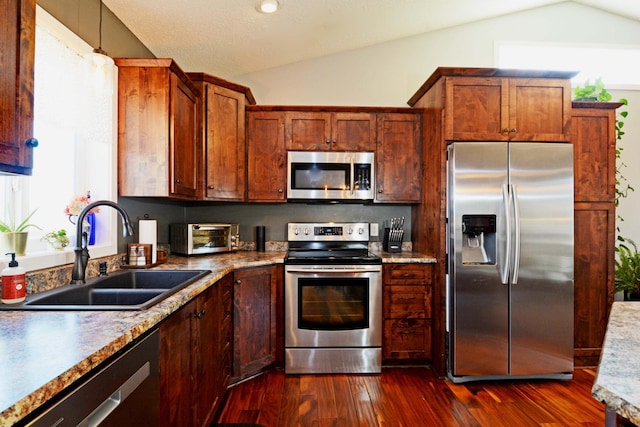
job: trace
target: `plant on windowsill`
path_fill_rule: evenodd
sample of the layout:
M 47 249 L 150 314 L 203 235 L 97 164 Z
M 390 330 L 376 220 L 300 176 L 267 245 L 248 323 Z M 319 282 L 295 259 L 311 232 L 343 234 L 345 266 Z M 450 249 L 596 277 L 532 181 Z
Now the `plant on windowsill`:
M 0 221 L 0 253 L 14 253 L 18 256 L 24 256 L 25 254 L 28 235 L 27 229 L 30 227 L 41 229 L 38 226 L 29 222 L 31 218 L 37 210 L 37 209 L 33 211 L 19 223 L 17 225 L 12 214 L 7 221 Z
M 69 245 L 70 241 L 65 229 L 61 229 L 57 231 L 52 231 L 44 235 L 40 240 L 47 242 L 53 249 L 58 250 L 62 250 Z

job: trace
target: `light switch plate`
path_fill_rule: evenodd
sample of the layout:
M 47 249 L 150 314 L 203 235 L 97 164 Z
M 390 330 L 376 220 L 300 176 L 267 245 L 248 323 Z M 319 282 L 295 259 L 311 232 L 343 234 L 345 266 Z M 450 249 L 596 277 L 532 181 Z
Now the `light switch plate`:
M 370 237 L 378 237 L 379 235 L 379 225 L 376 223 L 370 223 Z

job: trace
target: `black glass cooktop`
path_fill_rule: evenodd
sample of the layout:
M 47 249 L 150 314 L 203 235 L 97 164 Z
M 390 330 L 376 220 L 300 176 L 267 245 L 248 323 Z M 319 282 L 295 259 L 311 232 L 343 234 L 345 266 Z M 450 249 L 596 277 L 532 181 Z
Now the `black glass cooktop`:
M 326 250 L 316 249 L 310 250 L 304 249 L 302 250 L 289 250 L 285 259 L 285 264 L 357 264 L 361 265 L 368 264 L 381 264 L 382 261 L 380 257 L 365 250 L 341 249 Z

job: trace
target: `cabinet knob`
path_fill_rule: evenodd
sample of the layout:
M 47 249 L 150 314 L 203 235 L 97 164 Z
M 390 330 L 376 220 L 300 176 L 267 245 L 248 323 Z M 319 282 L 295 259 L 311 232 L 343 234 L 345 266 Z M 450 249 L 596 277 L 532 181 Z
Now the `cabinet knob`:
M 240 285 L 241 284 L 241 280 L 237 279 L 239 280 L 236 280 L 236 284 Z
M 325 142 L 327 144 L 331 144 L 331 140 L 330 139 L 326 139 Z
M 279 188 L 278 191 L 278 193 L 283 193 L 283 189 L 281 188 Z
M 215 186 L 212 185 L 208 186 L 208 188 L 209 189 L 213 190 L 215 188 L 213 187 Z
M 508 134 L 509 133 L 509 129 L 508 128 L 504 128 L 503 131 L 503 133 L 507 133 Z
M 38 146 L 39 145 L 39 141 L 35 138 L 28 138 L 25 142 L 25 144 L 27 147 L 34 148 Z
M 378 189 L 378 193 L 381 193 L 379 194 L 383 193 L 383 189 L 381 188 L 380 188 Z
M 175 182 L 177 183 L 181 183 L 181 180 L 180 179 L 176 179 Z
M 513 133 L 517 133 L 517 128 L 514 128 L 510 131 Z

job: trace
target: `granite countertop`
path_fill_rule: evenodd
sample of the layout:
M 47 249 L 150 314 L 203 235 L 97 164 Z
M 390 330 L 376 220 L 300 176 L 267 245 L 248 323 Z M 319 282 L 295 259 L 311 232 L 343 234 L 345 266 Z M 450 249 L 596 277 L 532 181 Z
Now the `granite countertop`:
M 640 364 L 638 360 L 640 349 L 640 302 L 614 302 L 609 319 L 596 378 L 592 390 L 592 396 L 606 405 L 608 411 L 614 411 L 640 426 Z
M 234 269 L 271 265 L 283 262 L 285 251 L 271 251 L 265 252 L 243 251 L 234 253 L 195 257 L 171 257 L 168 263 L 159 265 L 154 269 L 209 269 L 211 273 L 150 308 L 139 311 L 0 311 L 0 425 L 12 425 L 42 405 L 140 336 L 157 325 L 161 321 L 187 303 Z M 411 252 L 391 253 L 379 253 L 385 263 L 436 263 L 435 258 Z

